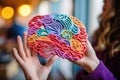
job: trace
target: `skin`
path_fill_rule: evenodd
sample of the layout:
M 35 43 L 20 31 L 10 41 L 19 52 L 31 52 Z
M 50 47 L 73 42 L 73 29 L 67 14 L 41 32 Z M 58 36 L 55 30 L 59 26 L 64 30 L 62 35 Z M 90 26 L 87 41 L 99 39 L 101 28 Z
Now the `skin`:
M 27 35 L 28 34 L 24 33 L 24 38 L 22 43 L 22 40 L 20 36 L 17 37 L 18 49 L 18 50 L 15 48 L 13 48 L 13 54 L 15 58 L 22 68 L 24 72 L 25 76 L 27 80 L 47 80 L 47 78 L 52 67 L 54 62 L 58 57 L 56 56 L 52 56 L 48 61 L 45 66 L 41 65 L 38 59 L 37 54 L 30 50 L 27 46 Z
M 18 49 L 18 50 L 15 48 L 13 48 L 13 54 L 15 58 L 22 68 L 24 72 L 25 76 L 27 80 L 47 80 L 47 78 L 50 72 L 54 62 L 58 57 L 56 56 L 51 57 L 48 61 L 45 66 L 41 65 L 39 62 L 37 55 L 27 47 L 27 35 L 28 34 L 24 33 L 24 38 L 22 43 L 22 40 L 20 36 L 17 37 Z M 88 40 L 87 46 L 87 50 L 84 57 L 82 59 L 75 61 L 71 61 L 71 62 L 76 64 L 82 67 L 89 73 L 93 72 L 99 64 L 99 61 L 95 54 L 95 52 L 90 43 L 89 42 Z
M 79 66 L 80 66 L 84 69 L 89 73 L 92 73 L 96 68 L 99 64 L 100 62 L 96 56 L 95 52 L 91 45 L 89 41 L 87 41 L 87 50 L 84 57 L 83 58 L 76 61 L 70 61 L 78 65 Z

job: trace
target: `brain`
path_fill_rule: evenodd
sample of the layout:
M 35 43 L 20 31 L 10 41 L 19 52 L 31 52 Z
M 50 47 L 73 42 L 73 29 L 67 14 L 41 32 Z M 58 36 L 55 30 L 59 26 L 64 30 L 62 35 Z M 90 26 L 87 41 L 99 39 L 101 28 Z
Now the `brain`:
M 87 39 L 87 35 L 85 26 L 76 18 L 72 16 L 70 16 L 63 14 L 51 14 L 47 15 L 39 15 L 34 17 L 29 21 L 28 26 L 29 26 L 28 31 L 28 46 L 34 51 L 43 57 L 48 58 L 53 55 L 58 55 L 59 57 L 68 59 L 72 60 L 76 60 L 80 59 L 85 56 L 84 55 L 86 50 Z

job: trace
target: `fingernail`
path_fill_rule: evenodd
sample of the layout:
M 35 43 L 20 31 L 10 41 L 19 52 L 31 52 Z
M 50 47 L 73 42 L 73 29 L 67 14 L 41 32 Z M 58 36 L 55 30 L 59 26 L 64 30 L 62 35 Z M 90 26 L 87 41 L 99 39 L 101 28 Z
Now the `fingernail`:
M 22 32 L 25 34 L 27 34 L 27 32 Z
M 17 37 L 18 38 L 20 38 L 19 34 Z
M 13 52 L 15 49 L 17 48 L 13 48 Z

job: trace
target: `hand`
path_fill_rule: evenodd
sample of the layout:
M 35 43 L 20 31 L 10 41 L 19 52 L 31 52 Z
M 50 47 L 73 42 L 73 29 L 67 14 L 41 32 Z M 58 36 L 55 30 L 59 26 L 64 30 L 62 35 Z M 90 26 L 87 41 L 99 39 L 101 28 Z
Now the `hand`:
M 82 67 L 83 68 L 89 73 L 93 72 L 99 64 L 99 62 L 100 62 L 96 56 L 95 52 L 91 45 L 89 41 L 87 43 L 87 50 L 84 57 L 83 58 L 76 61 L 71 61 L 74 63 Z
M 27 46 L 27 35 L 28 34 L 24 33 L 24 38 L 22 43 L 22 40 L 20 36 L 17 37 L 18 46 L 18 50 L 15 48 L 13 48 L 13 54 L 15 58 L 22 68 L 24 72 L 25 76 L 27 79 L 28 80 L 47 80 L 47 78 L 54 62 L 58 57 L 56 56 L 51 57 L 48 61 L 45 66 L 41 65 L 38 59 L 37 54 L 31 51 L 30 50 Z

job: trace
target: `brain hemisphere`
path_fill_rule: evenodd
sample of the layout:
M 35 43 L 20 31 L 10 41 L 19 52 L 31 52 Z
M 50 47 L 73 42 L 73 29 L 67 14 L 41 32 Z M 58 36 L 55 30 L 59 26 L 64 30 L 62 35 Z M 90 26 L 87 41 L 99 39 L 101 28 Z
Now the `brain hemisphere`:
M 57 55 L 62 58 L 65 58 L 73 60 L 77 60 L 83 57 L 86 50 L 87 36 L 86 30 L 83 24 L 76 18 L 72 16 L 68 16 L 64 14 L 49 14 L 51 15 L 36 16 L 31 19 L 29 23 L 28 34 L 28 46 L 36 52 L 42 56 L 47 58 L 51 56 L 52 55 Z

